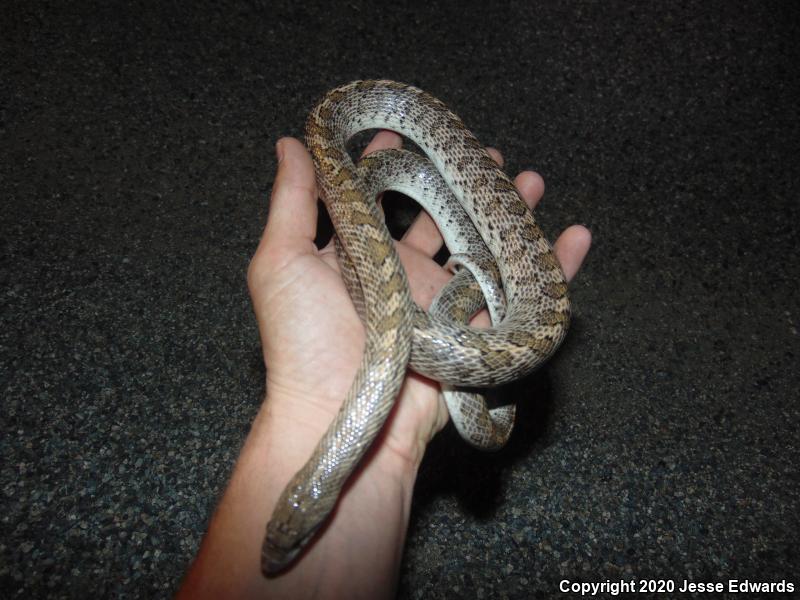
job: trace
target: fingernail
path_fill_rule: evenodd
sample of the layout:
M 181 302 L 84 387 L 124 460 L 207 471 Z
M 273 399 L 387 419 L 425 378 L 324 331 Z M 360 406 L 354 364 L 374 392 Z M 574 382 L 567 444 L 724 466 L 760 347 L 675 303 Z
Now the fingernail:
M 283 144 L 283 140 L 281 139 L 282 140 L 278 140 L 275 147 L 276 155 L 278 163 L 280 163 L 283 159 L 284 155 Z

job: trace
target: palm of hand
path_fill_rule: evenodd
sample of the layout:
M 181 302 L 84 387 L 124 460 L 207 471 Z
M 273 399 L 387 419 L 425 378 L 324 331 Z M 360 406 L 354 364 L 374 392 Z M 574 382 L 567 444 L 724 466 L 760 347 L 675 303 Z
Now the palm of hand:
M 276 268 L 263 273 L 256 287 L 251 276 L 251 292 L 259 319 L 267 373 L 267 388 L 307 404 L 309 419 L 315 421 L 323 416 L 330 420 L 342 403 L 362 358 L 365 335 L 363 327 L 342 280 L 333 245 L 320 250 L 312 249 L 307 253 L 290 255 L 281 260 L 278 256 L 287 249 L 272 248 L 273 259 L 268 263 Z M 409 374 L 398 399 L 399 408 L 392 416 L 382 439 L 405 455 L 408 436 L 424 432 L 422 444 L 446 423 L 446 408 L 438 397 L 438 386 L 420 376 Z M 450 275 L 430 258 L 398 241 L 397 246 L 412 286 L 412 295 L 423 302 L 436 291 L 432 282 L 444 282 Z

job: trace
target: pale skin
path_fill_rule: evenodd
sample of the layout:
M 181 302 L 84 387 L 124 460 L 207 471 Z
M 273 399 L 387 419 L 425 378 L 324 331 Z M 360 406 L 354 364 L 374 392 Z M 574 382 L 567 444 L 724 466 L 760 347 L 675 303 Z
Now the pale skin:
M 267 371 L 266 396 L 243 447 L 226 490 L 211 521 L 198 554 L 178 593 L 178 598 L 393 598 L 410 514 L 411 499 L 417 471 L 429 440 L 447 424 L 448 414 L 435 382 L 409 372 L 383 431 L 349 481 L 332 518 L 292 567 L 277 577 L 265 578 L 260 570 L 260 550 L 267 521 L 284 486 L 309 457 L 343 401 L 363 354 L 364 330 L 341 279 L 333 245 L 318 250 L 314 244 L 318 196 L 311 158 L 298 140 L 283 137 L 277 144 L 279 164 L 265 230 L 248 272 L 248 283 L 259 328 Z M 432 260 L 443 241 L 433 221 L 423 212 L 396 246 L 408 276 L 414 300 L 425 309 L 451 275 Z M 591 237 L 587 228 L 574 224 L 559 236 L 553 247 L 568 280 L 574 278 L 590 247 Z M 530 208 L 537 206 L 545 187 L 540 175 L 526 170 L 515 178 L 517 189 Z M 366 150 L 400 146 L 400 136 L 381 131 Z M 486 311 L 473 319 L 475 326 L 488 326 Z M 488 149 L 498 163 L 503 164 L 499 151 Z

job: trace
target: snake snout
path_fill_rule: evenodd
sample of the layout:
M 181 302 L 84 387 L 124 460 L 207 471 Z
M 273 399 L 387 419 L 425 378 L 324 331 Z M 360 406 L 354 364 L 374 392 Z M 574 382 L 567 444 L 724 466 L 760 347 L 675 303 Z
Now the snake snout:
M 273 529 L 271 527 L 264 540 L 262 548 L 261 561 L 262 571 L 267 575 L 274 575 L 285 569 L 294 559 L 302 546 L 292 541 L 292 537 L 282 533 L 275 536 Z
M 304 535 L 299 531 L 286 523 L 272 520 L 267 527 L 267 533 L 263 542 L 261 556 L 261 567 L 264 575 L 276 575 L 291 565 L 300 552 L 317 531 L 316 527 Z
M 277 547 L 265 542 L 262 548 L 261 566 L 262 572 L 266 575 L 276 575 L 285 569 L 294 559 L 300 549 L 294 549 L 287 551 L 282 548 Z

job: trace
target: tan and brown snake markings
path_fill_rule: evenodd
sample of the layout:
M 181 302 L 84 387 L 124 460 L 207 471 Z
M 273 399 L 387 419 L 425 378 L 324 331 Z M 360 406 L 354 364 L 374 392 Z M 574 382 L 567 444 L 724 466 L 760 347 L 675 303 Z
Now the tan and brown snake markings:
M 480 395 L 454 390 L 453 386 L 492 387 L 521 378 L 543 363 L 557 348 L 569 327 L 570 309 L 565 278 L 549 244 L 509 178 L 498 167 L 479 142 L 441 101 L 412 86 L 385 81 L 356 81 L 330 91 L 313 109 L 306 124 L 306 141 L 315 165 L 319 189 L 334 225 L 344 280 L 367 330 L 365 352 L 357 374 L 337 416 L 306 463 L 285 488 L 269 521 L 262 551 L 262 568 L 267 575 L 280 571 L 292 561 L 331 513 L 344 483 L 379 432 L 395 400 L 407 367 L 442 383 L 450 415 L 462 436 L 475 446 L 493 450 L 505 444 L 513 424 L 513 405 L 488 410 Z M 449 265 L 455 274 L 426 314 L 412 302 L 406 276 L 375 200 L 377 192 L 395 188 L 415 198 L 434 218 L 452 254 Z M 376 128 L 393 130 L 416 142 L 428 159 L 403 151 L 381 151 L 354 165 L 346 150 L 346 141 L 360 131 Z M 467 326 L 468 318 L 484 304 L 489 308 L 493 327 L 481 330 Z

